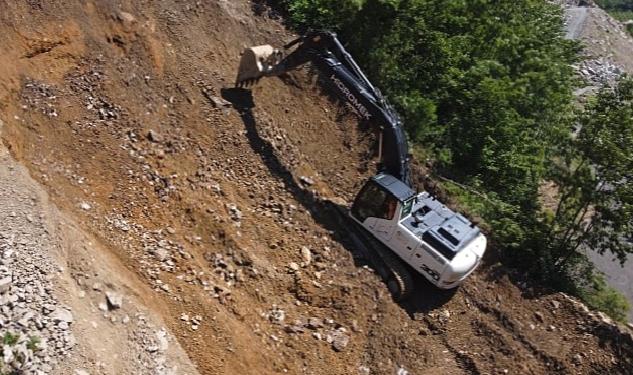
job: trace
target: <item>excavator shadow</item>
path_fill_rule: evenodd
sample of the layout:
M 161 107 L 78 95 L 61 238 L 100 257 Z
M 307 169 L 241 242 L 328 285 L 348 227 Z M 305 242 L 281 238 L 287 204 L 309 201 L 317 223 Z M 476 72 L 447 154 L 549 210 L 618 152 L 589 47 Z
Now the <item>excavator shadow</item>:
M 328 200 L 322 199 L 314 195 L 311 190 L 303 187 L 293 176 L 291 172 L 277 156 L 271 144 L 260 136 L 256 119 L 252 110 L 255 106 L 251 90 L 242 88 L 223 88 L 220 95 L 230 103 L 238 113 L 245 127 L 247 138 L 252 149 L 261 157 L 262 161 L 273 175 L 281 180 L 286 188 L 303 207 L 311 212 L 313 218 L 324 228 L 334 234 L 334 238 L 348 251 L 352 254 L 356 266 L 361 267 L 367 265 L 379 274 L 378 270 L 355 245 L 348 235 L 349 228 L 345 228 L 341 222 L 340 213 L 348 209 Z M 414 276 L 415 288 L 411 296 L 398 304 L 413 318 L 416 313 L 425 313 L 433 310 L 447 303 L 456 291 L 440 291 L 432 285 L 422 276 L 416 273 Z
M 437 288 L 427 280 L 419 273 L 411 272 L 414 279 L 414 289 L 405 301 L 400 302 L 401 307 L 409 314 L 412 319 L 416 319 L 416 314 L 430 312 L 443 306 L 449 302 L 455 295 L 458 292 L 459 288 L 444 290 Z

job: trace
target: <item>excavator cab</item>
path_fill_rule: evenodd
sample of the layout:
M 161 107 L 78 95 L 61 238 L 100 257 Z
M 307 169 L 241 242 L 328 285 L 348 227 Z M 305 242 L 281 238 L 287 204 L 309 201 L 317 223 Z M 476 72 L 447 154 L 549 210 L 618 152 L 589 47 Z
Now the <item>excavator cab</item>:
M 405 215 L 410 214 L 411 209 L 415 196 L 415 192 L 403 182 L 388 174 L 380 174 L 373 177 L 366 183 L 357 196 L 352 206 L 351 211 L 353 217 L 361 224 L 365 223 L 367 219 L 391 220 L 399 221 Z M 372 223 L 376 220 L 371 220 L 368 226 L 373 227 Z

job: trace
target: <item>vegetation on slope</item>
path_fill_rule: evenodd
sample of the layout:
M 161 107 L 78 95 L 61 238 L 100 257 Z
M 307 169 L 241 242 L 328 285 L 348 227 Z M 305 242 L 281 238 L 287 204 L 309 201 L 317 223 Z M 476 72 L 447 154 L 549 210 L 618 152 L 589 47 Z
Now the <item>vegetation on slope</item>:
M 621 21 L 626 21 L 633 20 L 633 0 L 597 0 L 596 2 L 600 7 L 608 12 L 612 16 L 617 19 Z M 633 36 L 633 24 L 628 24 L 627 27 L 628 32 Z
M 631 210 L 633 199 L 626 175 L 631 169 L 633 138 L 620 136 L 630 134 L 633 124 L 627 114 L 629 80 L 625 80 L 616 91 L 603 90 L 581 114 L 574 113 L 572 93 L 576 80 L 571 64 L 577 60 L 579 45 L 563 38 L 561 8 L 539 0 L 516 1 L 460 0 L 437 1 L 423 0 L 276 0 L 276 4 L 298 29 L 334 29 L 375 84 L 385 92 L 405 118 L 406 128 L 414 145 L 433 157 L 436 173 L 458 183 L 446 185 L 470 210 L 485 219 L 505 261 L 526 269 L 549 283 L 580 296 L 617 317 L 622 317 L 627 303 L 612 303 L 617 294 L 605 287 L 584 256 L 586 249 L 614 252 L 622 261 L 632 248 L 621 239 L 631 235 Z M 540 199 L 540 189 L 545 181 L 553 181 L 558 190 L 557 207 L 545 208 Z M 581 130 L 577 137 L 572 137 L 572 125 L 579 122 Z

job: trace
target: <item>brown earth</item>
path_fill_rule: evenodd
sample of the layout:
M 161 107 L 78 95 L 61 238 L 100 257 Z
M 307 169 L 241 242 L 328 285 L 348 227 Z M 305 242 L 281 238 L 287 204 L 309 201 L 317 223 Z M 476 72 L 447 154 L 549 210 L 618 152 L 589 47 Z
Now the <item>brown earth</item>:
M 282 79 L 263 80 L 252 91 L 232 89 L 239 53 L 247 45 L 270 43 L 279 45 L 293 37 L 266 9 L 245 1 L 21 1 L 0 0 L 0 117 L 4 121 L 3 140 L 15 158 L 28 167 L 34 179 L 43 185 L 57 206 L 103 244 L 98 248 L 118 258 L 122 273 L 133 272 L 146 287 L 148 295 L 142 297 L 166 323 L 202 374 L 240 374 L 299 373 L 318 374 L 393 373 L 428 374 L 559 373 L 603 374 L 632 373 L 633 350 L 628 342 L 564 295 L 540 293 L 500 266 L 486 265 L 454 293 L 440 292 L 419 279 L 415 298 L 401 305 L 394 303 L 382 282 L 362 260 L 325 198 L 349 200 L 373 169 L 370 159 L 373 139 L 343 107 L 331 102 L 309 72 L 300 71 Z M 334 350 L 327 338 L 349 337 L 349 344 L 340 351 Z M 199 327 L 181 315 L 201 316 Z M 302 258 L 302 246 L 310 249 L 311 259 Z

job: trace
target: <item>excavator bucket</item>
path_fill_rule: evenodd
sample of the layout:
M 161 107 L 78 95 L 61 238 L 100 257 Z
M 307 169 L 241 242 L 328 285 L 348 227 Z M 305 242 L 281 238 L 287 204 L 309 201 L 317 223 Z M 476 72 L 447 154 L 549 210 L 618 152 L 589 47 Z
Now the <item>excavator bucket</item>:
M 236 80 L 236 86 L 242 86 L 254 83 L 263 76 L 272 71 L 273 67 L 279 63 L 283 56 L 282 52 L 269 45 L 261 45 L 258 46 L 247 48 L 243 52 L 240 63 Z

